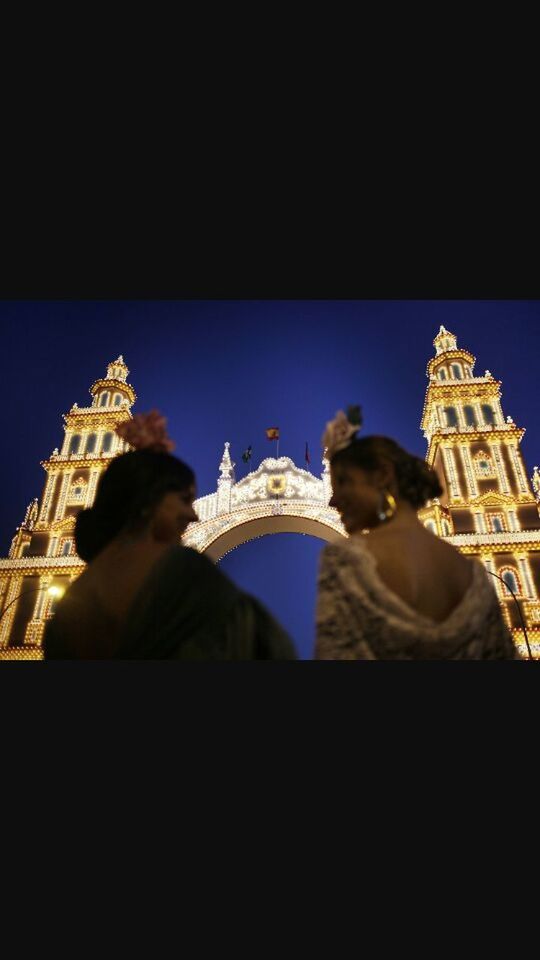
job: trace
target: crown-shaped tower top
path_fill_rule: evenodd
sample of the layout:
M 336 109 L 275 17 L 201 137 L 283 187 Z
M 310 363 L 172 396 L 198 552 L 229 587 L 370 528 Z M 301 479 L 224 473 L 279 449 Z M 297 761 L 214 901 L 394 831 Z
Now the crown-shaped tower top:
M 126 402 L 130 408 L 136 400 L 136 394 L 132 387 L 127 381 L 129 370 L 121 354 L 116 359 L 108 364 L 106 377 L 96 380 L 90 389 L 90 393 L 93 397 L 93 406 L 106 407 L 119 405 Z
M 126 382 L 129 371 L 122 355 L 118 355 L 120 356 L 114 361 L 108 364 L 107 371 L 107 379 L 117 379 Z
M 442 324 L 438 333 L 433 342 L 434 346 L 435 346 L 437 355 L 450 350 L 457 350 L 457 340 L 455 334 L 448 331 Z

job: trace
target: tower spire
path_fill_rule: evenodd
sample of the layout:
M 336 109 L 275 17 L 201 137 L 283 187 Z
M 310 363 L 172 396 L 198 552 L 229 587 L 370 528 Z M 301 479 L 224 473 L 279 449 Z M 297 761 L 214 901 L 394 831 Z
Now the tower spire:
M 235 483 L 234 472 L 235 465 L 232 461 L 229 453 L 230 443 L 226 441 L 219 469 L 220 475 L 218 482 L 218 514 L 227 513 L 231 510 L 231 497 L 232 487 Z

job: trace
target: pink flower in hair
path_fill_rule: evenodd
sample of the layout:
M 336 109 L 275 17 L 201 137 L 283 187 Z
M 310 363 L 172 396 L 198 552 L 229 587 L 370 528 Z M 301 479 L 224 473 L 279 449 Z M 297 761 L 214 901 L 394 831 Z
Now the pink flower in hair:
M 341 410 L 336 413 L 334 420 L 327 422 L 325 431 L 322 437 L 322 447 L 327 449 L 327 455 L 330 460 L 336 452 L 348 446 L 360 428 L 360 423 L 351 423 L 344 411 Z
M 167 419 L 155 409 L 146 414 L 142 413 L 134 415 L 132 419 L 123 422 L 116 427 L 116 433 L 136 450 L 147 449 L 159 452 L 171 453 L 176 445 L 167 434 L 166 427 Z

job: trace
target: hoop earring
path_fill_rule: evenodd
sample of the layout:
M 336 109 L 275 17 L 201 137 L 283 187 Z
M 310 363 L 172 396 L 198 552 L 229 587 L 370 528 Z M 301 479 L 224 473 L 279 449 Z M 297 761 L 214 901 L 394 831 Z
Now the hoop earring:
M 397 508 L 395 499 L 389 491 L 385 490 L 381 490 L 380 495 L 380 499 L 378 513 L 378 518 L 381 523 L 387 521 L 393 517 Z

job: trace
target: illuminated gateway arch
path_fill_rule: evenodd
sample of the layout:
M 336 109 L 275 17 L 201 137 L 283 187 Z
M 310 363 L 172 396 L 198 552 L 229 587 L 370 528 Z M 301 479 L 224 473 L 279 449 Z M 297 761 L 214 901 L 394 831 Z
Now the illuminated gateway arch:
M 200 521 L 189 526 L 183 537 L 184 544 L 207 554 L 215 563 L 239 545 L 264 535 L 288 532 L 315 536 L 327 542 L 346 535 L 336 510 L 328 506 L 331 494 L 329 460 L 323 459 L 323 471 L 320 478 L 296 466 L 289 457 L 265 458 L 258 467 L 237 483 L 227 441 L 224 449 L 216 491 L 195 501 L 194 506 Z

